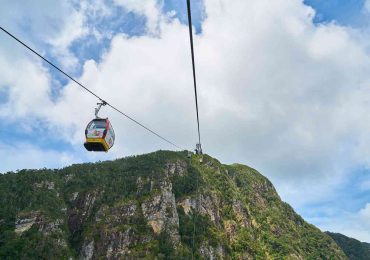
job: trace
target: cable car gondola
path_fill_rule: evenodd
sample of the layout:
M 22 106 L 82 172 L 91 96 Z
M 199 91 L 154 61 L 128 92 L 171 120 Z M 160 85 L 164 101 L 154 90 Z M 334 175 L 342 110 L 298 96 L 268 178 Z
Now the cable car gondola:
M 100 152 L 107 152 L 114 144 L 115 138 L 115 134 L 111 124 L 108 118 L 102 118 L 98 117 L 98 113 L 101 107 L 107 104 L 103 101 L 102 103 L 98 103 L 99 107 L 95 109 L 95 114 L 96 118 L 91 121 L 87 126 L 85 132 L 86 141 L 84 144 L 85 148 L 89 151 Z

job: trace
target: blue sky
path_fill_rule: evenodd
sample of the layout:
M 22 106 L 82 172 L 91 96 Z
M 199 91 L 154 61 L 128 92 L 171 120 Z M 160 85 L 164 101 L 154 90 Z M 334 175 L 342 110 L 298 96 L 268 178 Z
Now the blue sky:
M 315 18 L 315 22 L 319 23 L 328 22 L 334 21 L 342 25 L 354 26 L 356 27 L 368 25 L 368 20 L 364 15 L 363 9 L 365 1 L 363 0 L 348 0 L 344 1 L 336 0 L 324 0 L 326 1 L 318 0 L 305 0 L 304 2 L 308 5 L 312 6 L 316 11 L 317 13 Z
M 307 17 L 308 10 L 297 0 L 289 0 L 285 9 L 273 4 L 269 5 L 238 2 L 244 8 L 222 1 L 221 5 L 193 0 L 193 17 L 197 35 L 195 40 L 200 87 L 201 113 L 206 151 L 226 163 L 241 162 L 255 167 L 272 180 L 283 199 L 290 203 L 305 218 L 322 229 L 339 232 L 370 242 L 370 234 L 351 228 L 365 216 L 370 197 L 370 181 L 366 145 L 366 120 L 359 120 L 366 110 L 367 98 L 352 90 L 362 90 L 367 83 L 368 53 L 362 49 L 366 42 L 357 42 L 356 33 L 367 39 L 369 15 L 366 10 L 364 1 L 308 0 L 303 2 L 316 10 L 313 23 Z M 97 0 L 93 2 L 57 1 L 53 4 L 44 0 L 39 0 L 36 4 L 8 1 L 0 12 L 0 24 L 41 52 L 48 58 L 104 96 L 108 96 L 126 112 L 190 149 L 196 136 L 192 106 L 193 98 L 191 83 L 189 47 L 186 24 L 186 1 L 167 0 L 160 4 L 153 0 L 144 1 L 140 4 L 124 0 Z M 171 148 L 105 109 L 113 120 L 119 140 L 112 153 L 100 155 L 86 153 L 81 144 L 81 132 L 93 114 L 94 99 L 87 97 L 55 70 L 45 65 L 3 34 L 0 36 L 0 77 L 7 80 L 0 81 L 0 117 L 3 136 L 0 140 L 0 154 L 6 161 L 0 168 L 0 172 L 25 168 L 60 167 L 73 163 L 111 159 L 128 155 Z M 346 104 L 342 95 L 350 100 L 355 103 Z M 25 81 L 17 77 L 23 70 Z M 302 22 L 301 27 L 289 26 Z M 289 22 L 275 22 L 287 18 Z M 325 98 L 328 92 L 333 100 Z M 260 11 L 247 15 L 250 10 Z M 269 20 L 272 13 L 277 15 Z M 248 3 L 254 8 L 245 7 Z M 308 45 L 300 44 L 306 40 Z

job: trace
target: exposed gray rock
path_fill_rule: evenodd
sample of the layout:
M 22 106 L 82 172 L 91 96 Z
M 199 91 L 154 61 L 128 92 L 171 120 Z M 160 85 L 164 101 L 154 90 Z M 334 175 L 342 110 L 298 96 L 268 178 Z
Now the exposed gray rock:
M 213 248 L 206 245 L 202 245 L 199 250 L 201 255 L 205 258 L 208 259 L 212 260 L 214 259 L 214 255 Z
M 185 214 L 188 215 L 191 213 L 193 213 L 196 208 L 197 204 L 197 203 L 196 199 L 190 198 L 185 198 L 185 199 L 178 203 L 183 209 Z
M 64 179 L 65 182 L 69 182 L 73 177 L 73 175 L 71 174 L 69 174 L 65 176 Z
M 70 201 L 72 202 L 76 200 L 79 194 L 79 192 L 76 192 L 72 193 L 72 195 Z
M 94 252 L 94 242 L 93 240 L 89 241 L 88 240 L 84 242 L 80 252 L 80 257 L 78 257 L 82 260 L 91 260 L 93 258 Z
M 115 259 L 119 257 L 121 254 L 121 256 L 129 253 L 129 247 L 135 244 L 134 241 L 134 237 L 133 230 L 130 228 L 123 232 L 115 232 L 110 234 L 106 239 L 108 246 L 107 244 L 106 255 L 107 259 Z
M 200 194 L 198 200 L 199 200 L 198 204 L 199 206 L 198 210 L 201 214 L 209 216 L 210 220 L 216 224 L 220 224 L 220 216 L 219 212 L 220 204 L 220 200 L 218 196 L 216 194 L 212 193 L 213 194 L 207 195 Z
M 127 224 L 130 222 L 130 218 L 134 217 L 135 213 L 136 215 L 137 206 L 135 202 L 126 202 L 121 205 L 119 205 L 112 207 L 104 206 L 97 212 L 95 217 L 96 221 L 101 221 L 104 219 L 106 223 L 112 225 Z
M 148 223 L 153 229 L 154 233 L 159 234 L 165 230 L 171 238 L 171 241 L 175 244 L 179 243 L 180 239 L 178 231 L 179 225 L 179 219 L 176 207 L 176 203 L 174 194 L 172 192 L 172 184 L 167 178 L 160 183 L 161 193 L 144 202 L 141 206 L 144 216 Z
M 39 231 L 46 235 L 50 235 L 51 233 L 58 232 L 62 232 L 61 228 L 64 223 L 63 219 L 57 219 L 54 221 L 49 222 L 44 220 L 44 221 L 38 223 L 39 229 Z
M 241 201 L 239 200 L 234 200 L 232 205 L 234 213 L 235 213 L 237 221 L 238 221 L 242 228 L 243 227 L 250 227 L 251 225 L 250 214 L 249 214 L 247 209 L 243 207 L 243 205 Z
M 214 260 L 219 259 L 224 259 L 224 251 L 222 247 L 222 246 L 219 245 L 215 248 L 207 244 L 203 244 L 200 248 L 200 254 L 206 259 Z
M 40 220 L 40 213 L 38 212 L 30 212 L 28 213 L 24 213 L 20 215 L 17 216 L 15 223 L 15 233 L 19 235 L 30 229 L 34 224 L 39 222 Z
M 34 183 L 34 187 L 39 188 L 45 188 L 49 190 L 53 190 L 55 187 L 55 186 L 54 182 L 48 181 L 43 181 L 39 183 Z
M 186 162 L 179 160 L 178 161 L 169 163 L 166 164 L 166 170 L 167 176 L 171 177 L 175 175 L 183 176 L 187 171 L 187 166 Z
M 68 226 L 71 233 L 72 234 L 79 230 L 82 224 L 90 215 L 93 208 L 98 195 L 98 191 L 94 191 L 83 195 L 76 193 L 75 193 L 71 196 L 75 197 L 72 203 L 72 207 L 68 209 L 67 213 L 68 215 Z
M 62 247 L 68 247 L 68 245 L 65 239 L 60 239 L 59 237 L 56 241 L 57 244 Z
M 151 180 L 149 179 L 151 178 L 146 178 L 138 177 L 136 181 L 137 190 L 136 194 L 139 195 L 143 194 L 144 192 L 148 192 L 152 190 L 152 185 L 153 185 Z
M 100 253 L 96 257 L 98 258 L 103 257 L 109 259 L 127 259 L 127 256 L 131 254 L 130 248 L 140 244 L 149 242 L 152 238 L 148 233 L 145 236 L 137 234 L 134 229 L 129 226 L 136 221 L 138 206 L 134 201 L 124 201 L 126 200 L 119 202 L 114 207 L 103 206 L 96 214 L 95 218 L 98 223 L 105 227 L 99 233 L 100 240 L 95 243 L 95 251 Z
M 107 210 L 108 212 L 108 206 L 104 205 L 97 211 L 97 213 L 95 215 L 95 221 L 98 222 L 102 221 L 105 218 L 106 214 Z
M 49 235 L 53 233 L 57 232 L 61 233 L 62 232 L 61 228 L 64 223 L 63 219 L 49 220 L 51 219 L 46 218 L 38 211 L 32 211 L 30 212 L 23 212 L 17 216 L 15 223 L 15 232 L 20 235 L 28 230 L 33 226 L 37 226 L 38 230 L 45 235 Z

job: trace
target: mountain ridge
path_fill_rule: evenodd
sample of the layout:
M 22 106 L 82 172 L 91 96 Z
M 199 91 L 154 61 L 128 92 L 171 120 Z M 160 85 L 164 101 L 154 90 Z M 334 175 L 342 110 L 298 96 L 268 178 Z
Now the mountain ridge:
M 326 234 L 333 238 L 333 239 L 349 258 L 349 259 L 354 260 L 370 260 L 370 243 L 362 242 L 356 239 L 343 235 L 344 234 L 329 232 L 327 230 Z
M 286 203 L 282 202 L 271 182 L 252 168 L 239 164 L 225 165 L 207 155 L 203 155 L 203 163 L 200 163 L 197 154 L 188 159 L 187 152 L 158 151 L 150 154 L 135 156 L 104 162 L 73 165 L 60 170 L 25 170 L 0 176 L 0 232 L 0 258 L 16 259 L 23 258 L 48 258 L 97 259 L 101 258 L 118 259 L 217 259 L 347 259 L 346 255 L 331 238 L 312 225 L 307 223 Z

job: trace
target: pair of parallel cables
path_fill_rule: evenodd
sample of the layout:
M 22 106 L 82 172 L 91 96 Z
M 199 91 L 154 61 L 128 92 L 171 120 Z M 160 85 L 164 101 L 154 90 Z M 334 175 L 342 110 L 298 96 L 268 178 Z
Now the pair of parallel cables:
M 101 97 L 82 84 L 67 73 L 54 64 L 21 40 L 2 27 L 0 25 L 0 29 L 9 36 L 15 40 L 37 56 L 52 67 L 64 75 L 83 89 L 98 99 L 103 103 L 138 125 L 151 133 L 176 148 L 181 150 L 185 150 L 168 139 L 159 134 L 122 111 L 115 106 L 111 104 Z M 196 152 L 199 153 L 199 147 L 201 152 L 200 137 L 200 133 L 199 116 L 198 107 L 197 88 L 195 68 L 194 51 L 193 39 L 192 24 L 191 13 L 190 0 L 187 0 L 187 4 L 189 25 L 189 30 L 191 50 L 192 65 L 193 73 L 193 77 L 195 96 L 196 109 L 198 132 L 198 142 Z
M 0 29 L 8 35 L 51 66 L 64 75 L 83 89 L 100 100 L 103 104 L 108 106 L 133 122 L 151 133 L 169 144 L 180 150 L 185 150 L 173 142 L 147 127 L 132 117 L 128 115 L 119 109 L 102 98 L 61 69 L 50 61 L 44 57 L 25 43 L 2 27 L 0 25 Z M 191 7 L 190 0 L 187 0 L 188 23 L 190 40 L 191 52 L 192 67 L 194 90 L 196 110 L 197 125 L 198 137 L 198 142 L 196 145 L 196 150 L 195 150 L 197 154 L 202 154 L 201 141 L 198 103 L 197 86 L 195 63 L 192 23 Z M 192 256 L 194 259 L 195 245 L 196 229 L 197 229 L 195 221 L 197 216 L 193 213 L 193 225 L 192 244 L 193 248 L 192 252 Z M 197 174 L 196 183 L 196 188 L 200 202 L 197 203 L 201 204 L 201 196 L 199 196 L 199 177 Z M 199 206 L 197 206 L 198 210 L 199 212 Z

